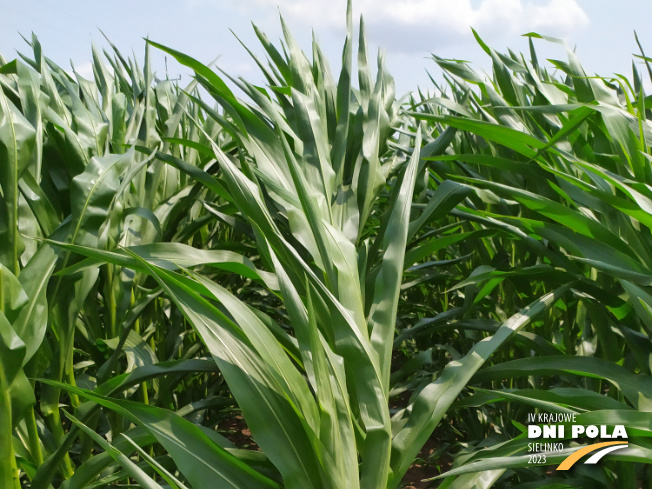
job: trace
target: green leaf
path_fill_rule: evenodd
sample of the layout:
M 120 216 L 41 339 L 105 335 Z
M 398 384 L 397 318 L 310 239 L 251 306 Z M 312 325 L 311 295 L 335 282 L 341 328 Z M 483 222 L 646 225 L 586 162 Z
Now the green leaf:
M 266 488 L 279 487 L 274 483 L 252 470 L 212 441 L 195 425 L 175 414 L 163 409 L 134 402 L 108 398 L 94 394 L 89 391 L 46 380 L 41 381 L 53 385 L 87 398 L 117 412 L 148 430 L 167 451 L 175 461 L 180 470 L 195 488 L 200 489 L 211 487 L 217 482 L 225 487 L 239 488 Z

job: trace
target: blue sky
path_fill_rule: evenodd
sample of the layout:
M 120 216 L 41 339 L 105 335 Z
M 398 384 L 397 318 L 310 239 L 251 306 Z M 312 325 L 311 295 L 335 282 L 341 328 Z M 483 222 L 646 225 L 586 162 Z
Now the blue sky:
M 334 70 L 338 72 L 343 39 L 346 0 L 240 0 L 234 1 L 188 0 L 114 0 L 110 2 L 75 0 L 52 1 L 26 0 L 11 2 L 0 0 L 0 52 L 7 60 L 16 57 L 16 51 L 29 51 L 19 34 L 29 36 L 33 30 L 39 37 L 46 55 L 65 67 L 72 61 L 80 73 L 88 75 L 91 41 L 103 49 L 109 46 L 100 33 L 100 28 L 125 55 L 134 52 L 141 60 L 145 36 L 191 55 L 206 63 L 217 59 L 217 64 L 228 72 L 256 81 L 261 79 L 254 64 L 235 38 L 231 30 L 246 44 L 261 53 L 251 27 L 253 21 L 274 40 L 280 36 L 279 9 L 302 45 L 308 49 L 313 29 Z M 652 36 L 648 22 L 652 15 L 652 2 L 640 0 L 617 2 L 595 0 L 356 0 L 353 5 L 356 18 L 363 13 L 371 46 L 384 48 L 390 72 L 396 77 L 398 93 L 402 93 L 420 86 L 427 90 L 431 85 L 426 74 L 427 69 L 436 76 L 437 70 L 429 55 L 470 60 L 483 69 L 490 69 L 488 60 L 473 38 L 470 27 L 474 27 L 488 44 L 499 50 L 527 51 L 527 42 L 520 34 L 532 31 L 563 38 L 576 52 L 588 72 L 609 75 L 615 72 L 631 75 L 632 52 L 637 52 L 633 31 L 637 31 L 644 48 L 652 55 Z M 537 45 L 542 57 L 565 58 L 564 49 L 539 40 Z M 154 64 L 159 76 L 165 76 L 164 54 L 155 53 Z M 187 70 L 168 60 L 169 77 L 189 74 Z

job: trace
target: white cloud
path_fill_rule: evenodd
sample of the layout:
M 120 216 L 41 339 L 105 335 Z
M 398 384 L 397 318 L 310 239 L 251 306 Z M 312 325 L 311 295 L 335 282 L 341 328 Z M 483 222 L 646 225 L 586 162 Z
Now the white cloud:
M 84 62 L 80 64 L 74 64 L 74 68 L 77 73 L 84 78 L 92 80 L 94 76 L 93 66 L 92 62 L 88 61 L 89 62 Z M 74 76 L 74 72 L 73 72 L 72 68 L 66 71 L 72 76 Z
M 548 0 L 544 3 L 518 0 L 483 0 L 475 9 L 469 0 L 451 2 L 447 1 L 408 0 L 400 3 L 387 2 L 383 1 L 376 4 L 376 8 L 370 8 L 366 15 L 372 21 L 392 21 L 405 26 L 430 26 L 463 33 L 468 32 L 468 25 L 479 28 L 490 27 L 510 32 L 517 32 L 533 28 L 566 32 L 588 23 L 588 17 L 574 0 Z
M 363 14 L 370 38 L 389 50 L 406 52 L 427 51 L 437 46 L 452 44 L 470 39 L 470 26 L 494 42 L 498 39 L 533 31 L 552 36 L 566 37 L 589 23 L 588 16 L 575 0 L 484 0 L 473 2 L 469 0 L 355 0 L 354 7 L 356 14 Z M 298 20 L 318 30 L 322 28 L 342 29 L 344 21 L 344 0 L 338 2 L 317 0 L 243 0 L 242 4 L 254 4 L 260 7 L 277 3 L 284 16 L 293 20 Z

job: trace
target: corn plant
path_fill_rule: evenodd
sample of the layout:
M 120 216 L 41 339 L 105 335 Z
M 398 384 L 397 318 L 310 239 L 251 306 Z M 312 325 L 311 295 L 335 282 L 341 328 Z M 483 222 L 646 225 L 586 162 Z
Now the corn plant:
M 635 67 L 632 82 L 622 76 L 607 78 L 587 75 L 571 51 L 566 62 L 552 60 L 559 74 L 551 74 L 538 63 L 532 33 L 530 59 L 511 53 L 504 55 L 486 46 L 476 33 L 477 41 L 493 60 L 493 79 L 476 72 L 464 62 L 434 57 L 445 73 L 446 89 L 413 105 L 412 115 L 437 138 L 454 128 L 458 131 L 445 154 L 429 159 L 431 186 L 440 189 L 446 185 L 468 190 L 469 194 L 451 213 L 451 218 L 463 220 L 476 232 L 494 232 L 481 244 L 489 259 L 479 260 L 468 277 L 453 288 L 472 293 L 472 315 L 497 306 L 493 317 L 527 297 L 536 280 L 545 290 L 565 284 L 572 287 L 554 323 L 536 325 L 525 351 L 510 351 L 509 357 L 474 376 L 474 383 L 494 382 L 490 390 L 479 389 L 456 403 L 456 408 L 479 407 L 503 432 L 488 431 L 495 440 L 495 449 L 463 450 L 444 487 L 461 487 L 474 481 L 486 488 L 499 479 L 535 483 L 538 472 L 525 464 L 528 456 L 508 457 L 524 450 L 526 441 L 511 422 L 523 422 L 528 409 L 577 412 L 580 422 L 611 423 L 616 419 L 633 429 L 635 450 L 612 458 L 621 461 L 598 474 L 598 470 L 584 473 L 607 487 L 636 487 L 637 481 L 646 480 L 649 470 L 631 461 L 649 463 L 649 432 L 645 426 L 650 412 L 649 321 L 649 247 L 645 236 L 649 235 L 649 124 L 644 87 Z M 496 418 L 496 402 L 510 405 Z
M 203 239 L 183 225 L 197 214 L 196 197 L 202 193 L 188 185 L 185 175 L 163 163 L 155 162 L 129 148 L 160 144 L 163 151 L 183 158 L 189 165 L 200 161 L 196 151 L 160 141 L 171 136 L 196 137 L 196 131 L 186 123 L 189 98 L 168 80 L 154 80 L 146 57 L 144 70 L 115 50 L 114 54 L 94 52 L 94 82 L 66 72 L 46 58 L 36 38 L 29 41 L 34 55 L 3 64 L 0 70 L 0 142 L 2 166 L 0 210 L 2 235 L 0 305 L 2 328 L 2 451 L 0 477 L 3 487 L 18 487 L 20 478 L 32 480 L 32 487 L 45 486 L 54 478 L 72 476 L 76 465 L 90 457 L 94 442 L 89 436 L 82 440 L 80 457 L 73 461 L 68 453 L 66 419 L 61 419 L 60 402 L 77 409 L 80 399 L 47 385 L 38 388 L 33 379 L 42 377 L 72 385 L 94 386 L 137 367 L 190 357 L 199 350 L 192 340 L 182 340 L 188 330 L 180 316 L 161 321 L 166 302 L 157 287 L 150 288 L 137 276 L 121 267 L 87 267 L 69 252 L 60 253 L 42 240 L 49 238 L 101 249 L 117 246 L 146 246 L 161 241 Z M 174 407 L 167 382 L 141 383 L 138 399 Z M 116 415 L 107 419 L 116 435 L 125 429 L 124 421 Z M 164 328 L 178 332 L 180 341 L 168 343 L 160 339 Z M 209 122 L 203 128 L 214 139 L 220 139 L 220 129 Z M 54 270 L 74 267 L 75 273 L 53 276 Z M 208 385 L 198 381 L 193 385 L 202 393 Z M 90 424 L 95 427 L 103 422 L 96 417 Z

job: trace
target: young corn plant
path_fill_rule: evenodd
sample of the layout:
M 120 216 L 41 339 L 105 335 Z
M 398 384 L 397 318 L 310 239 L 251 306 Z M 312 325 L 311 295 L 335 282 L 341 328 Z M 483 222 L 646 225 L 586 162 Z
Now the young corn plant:
M 102 249 L 118 246 L 138 246 L 154 255 L 171 252 L 153 245 L 161 240 L 194 242 L 201 247 L 204 237 L 185 225 L 196 218 L 202 193 L 190 185 L 184 173 L 129 149 L 136 145 L 154 146 L 191 164 L 200 162 L 197 152 L 160 140 L 173 136 L 199 140 L 198 132 L 187 122 L 199 108 L 168 80 L 154 80 L 147 59 L 142 71 L 133 60 L 125 60 L 118 51 L 104 54 L 113 69 L 107 69 L 99 53 L 94 50 L 94 82 L 67 72 L 44 57 L 35 37 L 30 43 L 34 53 L 0 66 L 0 137 L 1 165 L 0 229 L 3 244 L 0 252 L 1 412 L 2 446 L 0 486 L 16 488 L 30 480 L 31 487 L 46 487 L 78 473 L 77 466 L 89 459 L 95 446 L 92 437 L 82 436 L 72 455 L 68 452 L 79 430 L 67 430 L 71 423 L 61 416 L 61 405 L 82 409 L 77 395 L 62 394 L 59 386 L 37 385 L 33 379 L 40 378 L 93 388 L 125 372 L 170 360 L 183 378 L 159 380 L 160 372 L 143 380 L 138 391 L 130 385 L 116 392 L 127 398 L 135 395 L 139 400 L 176 409 L 214 389 L 214 405 L 228 407 L 232 402 L 217 399 L 224 391 L 213 369 L 200 378 L 206 367 L 194 365 L 195 382 L 183 389 L 182 396 L 173 398 L 168 391 L 185 382 L 186 369 L 177 367 L 186 358 L 193 358 L 200 350 L 180 316 L 164 316 L 169 304 L 157 286 L 144 283 L 142 277 L 119 266 L 87 266 L 69 251 L 60 252 L 45 242 L 45 238 Z M 128 427 L 120 416 L 98 416 L 96 412 L 88 424 L 102 433 L 106 422 L 115 437 Z M 219 128 L 209 121 L 203 128 L 213 140 L 224 141 Z M 166 331 L 177 331 L 178 341 L 169 341 Z M 171 244 L 174 253 L 184 253 L 183 244 Z M 70 273 L 52 275 L 58 269 L 68 269 Z
M 178 53 L 166 50 L 195 69 L 200 83 L 223 104 L 228 119 L 207 108 L 237 141 L 241 149 L 236 160 L 214 144 L 203 149 L 215 155 L 220 171 L 220 182 L 180 161 L 158 154 L 159 158 L 200 179 L 220 197 L 213 207 L 235 206 L 265 265 L 275 272 L 266 289 L 284 308 L 281 325 L 208 277 L 191 271 L 181 274 L 165 270 L 132 248 L 125 248 L 125 257 L 153 277 L 197 331 L 224 376 L 257 443 L 279 474 L 269 478 L 248 467 L 214 441 L 191 431 L 177 446 L 165 442 L 169 434 L 152 431 L 193 487 L 207 487 L 205 475 L 196 469 L 210 465 L 215 480 L 233 487 L 313 487 L 386 487 L 390 482 L 391 426 L 387 397 L 396 305 L 400 287 L 411 200 L 418 164 L 418 152 L 409 161 L 388 151 L 388 140 L 398 112 L 392 85 L 380 59 L 377 79 L 374 87 L 367 67 L 364 41 L 359 52 L 361 90 L 353 94 L 351 87 L 351 34 L 344 48 L 345 65 L 336 87 L 315 44 L 315 60 L 311 67 L 286 30 L 288 56 L 284 61 L 259 32 L 260 37 L 276 64 L 279 99 L 276 103 L 243 80 L 236 83 L 259 105 L 255 109 L 236 99 L 217 74 Z M 173 419 L 190 430 L 191 424 L 152 407 L 145 429 L 151 429 L 151 419 Z M 391 171 L 398 171 L 381 210 L 374 207 Z M 375 243 L 365 237 L 373 211 L 381 221 Z M 180 447 L 192 443 L 199 444 L 194 457 L 179 456 Z M 145 406 L 136 407 L 122 402 L 116 402 L 127 413 L 148 412 Z M 143 423 L 143 418 L 131 416 L 132 421 Z M 91 256 L 90 248 L 77 250 Z
M 650 249 L 647 237 L 650 233 L 650 127 L 644 87 L 635 67 L 632 85 L 623 75 L 610 78 L 588 77 L 571 51 L 567 62 L 553 61 L 560 74 L 551 74 L 538 63 L 532 40 L 540 36 L 531 34 L 531 60 L 512 53 L 505 55 L 492 50 L 476 37 L 493 62 L 493 79 L 486 78 L 462 62 L 434 58 L 445 73 L 446 87 L 435 97 L 420 100 L 411 114 L 432 137 L 441 137 L 455 127 L 457 134 L 443 155 L 428 159 L 432 188 L 455 185 L 471 192 L 451 213 L 451 217 L 492 235 L 481 239 L 492 261 L 484 260 L 466 279 L 450 290 L 473 291 L 473 316 L 484 310 L 495 316 L 505 313 L 535 289 L 531 284 L 540 283 L 546 289 L 561 286 L 572 287 L 559 306 L 558 320 L 535 328 L 526 349 L 511 351 L 509 357 L 479 372 L 472 381 L 480 387 L 491 381 L 492 388 L 474 390 L 454 405 L 455 409 L 479 408 L 489 422 L 502 429 L 490 431 L 495 446 L 479 450 L 462 450 L 443 487 L 469 487 L 471 480 L 483 487 L 504 483 L 535 483 L 546 471 L 528 466 L 525 454 L 527 441 L 511 423 L 525 423 L 525 414 L 533 409 L 575 413 L 579 423 L 613 424 L 616 420 L 630 428 L 629 450 L 612 456 L 614 462 L 582 472 L 582 477 L 592 477 L 591 487 L 635 487 L 649 477 L 649 429 L 651 388 L 649 359 Z M 571 487 L 583 487 L 587 479 L 573 480 L 574 475 L 560 476 Z M 548 457 L 548 464 L 558 464 L 566 453 Z

